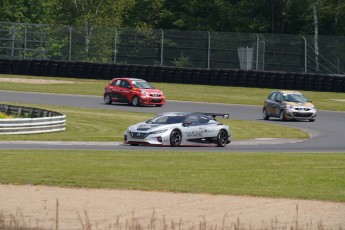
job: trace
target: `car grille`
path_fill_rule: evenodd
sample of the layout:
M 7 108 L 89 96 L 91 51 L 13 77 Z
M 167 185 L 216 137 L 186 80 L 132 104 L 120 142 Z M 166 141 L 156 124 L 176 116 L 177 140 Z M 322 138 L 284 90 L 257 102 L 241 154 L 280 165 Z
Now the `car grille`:
M 302 108 L 295 108 L 295 110 L 300 111 L 310 111 L 310 108 L 300 107 Z
M 303 113 L 295 112 L 292 114 L 296 117 L 311 117 L 313 113 Z
M 158 103 L 162 102 L 162 99 L 158 98 L 150 98 L 149 101 L 151 102 Z
M 146 133 L 134 132 L 130 132 L 132 138 L 141 139 L 145 138 L 148 134 Z
M 150 95 L 150 96 L 155 97 L 160 97 L 161 95 L 157 93 L 153 93 L 151 94 Z

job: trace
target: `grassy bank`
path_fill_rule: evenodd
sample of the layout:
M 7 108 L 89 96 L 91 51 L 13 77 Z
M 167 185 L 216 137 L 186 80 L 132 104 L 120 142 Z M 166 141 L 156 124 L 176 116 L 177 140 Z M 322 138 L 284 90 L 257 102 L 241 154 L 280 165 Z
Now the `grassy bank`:
M 152 151 L 60 151 L 56 150 L 48 151 L 27 151 L 3 150 L 0 153 L 0 183 L 7 184 L 24 184 L 100 188 L 108 188 L 142 190 L 151 190 L 196 193 L 229 194 L 272 197 L 278 197 L 340 201 L 345 201 L 345 153 L 246 153 L 192 152 L 168 151 L 164 152 Z

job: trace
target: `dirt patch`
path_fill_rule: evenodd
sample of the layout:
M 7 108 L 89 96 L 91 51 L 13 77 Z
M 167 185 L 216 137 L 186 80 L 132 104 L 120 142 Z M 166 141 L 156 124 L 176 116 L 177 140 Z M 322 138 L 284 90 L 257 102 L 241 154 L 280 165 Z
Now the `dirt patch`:
M 101 189 L 86 189 L 34 186 L 0 185 L 0 213 L 7 217 L 14 215 L 35 227 L 37 225 L 47 228 L 56 229 L 57 222 L 60 229 L 79 229 L 88 224 L 94 229 L 163 229 L 165 225 L 172 229 L 213 229 L 222 227 L 244 229 L 345 229 L 345 203 L 287 199 L 276 199 L 253 197 L 200 194 L 188 194 L 180 193 Z M 130 225 L 137 226 L 137 228 L 129 228 Z M 319 224 L 323 228 L 318 228 Z
M 73 81 L 55 80 L 36 79 L 32 79 L 16 78 L 0 78 L 0 82 L 7 82 L 16 83 L 33 84 L 69 84 L 74 83 Z

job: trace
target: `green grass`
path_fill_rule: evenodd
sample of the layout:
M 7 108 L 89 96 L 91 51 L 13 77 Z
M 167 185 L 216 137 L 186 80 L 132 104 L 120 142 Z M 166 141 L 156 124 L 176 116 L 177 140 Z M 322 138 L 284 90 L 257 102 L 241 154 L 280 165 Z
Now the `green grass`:
M 1 135 L 0 140 L 28 140 L 51 141 L 123 141 L 123 135 L 129 125 L 150 119 L 155 114 L 105 110 L 99 110 L 83 108 L 55 106 L 31 105 L 25 104 L 25 106 L 37 107 L 49 110 L 57 111 L 65 114 L 67 120 L 66 131 L 40 134 L 16 135 Z M 225 119 L 218 119 L 223 123 L 230 126 L 234 140 L 238 140 L 260 138 L 307 138 L 309 134 L 297 129 L 275 124 L 267 124 L 260 122 Z M 15 103 L 16 106 L 21 104 Z
M 0 119 L 6 119 L 13 118 L 13 117 L 0 112 Z
M 168 151 L 164 152 L 152 151 L 60 151 L 56 150 L 48 151 L 43 150 L 39 151 L 1 150 L 0 155 L 0 183 L 7 184 L 24 184 L 58 186 L 144 190 L 153 190 L 195 193 L 229 194 L 272 197 L 278 197 L 340 201 L 345 202 L 345 153 L 246 153 L 192 152 Z
M 153 82 L 152 84 L 164 92 L 168 100 L 196 101 L 207 102 L 212 102 L 232 104 L 263 105 L 264 100 L 273 89 L 261 88 L 230 87 L 226 86 L 214 86 L 200 85 L 161 83 Z M 93 95 L 103 96 L 104 86 L 110 81 L 106 80 L 99 80 L 83 79 L 65 78 L 39 77 L 15 75 L 6 75 L 0 74 L 0 78 L 10 77 L 14 78 L 37 79 L 45 79 L 69 81 L 74 82 L 70 84 L 63 83 L 59 84 L 37 84 L 1 82 L 0 86 L 0 90 L 28 91 L 33 92 L 39 92 L 62 93 L 70 94 Z M 302 91 L 315 105 L 319 109 L 326 110 L 345 111 L 345 93 L 326 92 Z

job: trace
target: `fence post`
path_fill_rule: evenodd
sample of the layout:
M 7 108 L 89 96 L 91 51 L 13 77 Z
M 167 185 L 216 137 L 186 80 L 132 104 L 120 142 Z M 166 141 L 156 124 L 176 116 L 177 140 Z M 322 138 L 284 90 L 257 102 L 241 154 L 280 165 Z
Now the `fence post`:
M 16 33 L 16 24 L 13 24 L 12 29 L 12 46 L 11 55 L 13 58 L 14 54 L 15 45 Z
M 164 51 L 163 53 L 164 49 L 163 51 L 164 47 L 164 32 L 162 28 L 161 30 L 161 57 L 160 66 L 163 66 L 163 62 L 164 58 L 163 60 Z
M 24 42 L 24 46 L 23 59 L 25 59 L 26 52 L 27 48 L 27 26 L 25 23 L 25 27 Z
M 208 36 L 208 58 L 207 65 L 207 69 L 210 69 L 210 56 L 211 42 L 210 32 L 208 31 L 207 30 Z
M 300 35 L 304 41 L 304 50 L 305 48 L 304 53 L 304 63 L 305 61 L 304 65 L 305 65 L 304 69 L 304 73 L 307 73 L 307 42 L 304 36 Z
M 69 43 L 70 41 L 69 48 L 69 53 L 68 60 L 70 63 L 71 59 L 72 47 L 72 28 L 73 27 L 69 26 Z
M 117 57 L 117 53 L 116 55 L 117 51 L 117 31 L 118 33 L 117 28 L 115 28 L 115 32 L 114 45 L 114 59 L 113 57 L 114 61 L 113 59 L 113 64 L 115 64 L 117 60 L 116 61 Z

